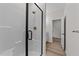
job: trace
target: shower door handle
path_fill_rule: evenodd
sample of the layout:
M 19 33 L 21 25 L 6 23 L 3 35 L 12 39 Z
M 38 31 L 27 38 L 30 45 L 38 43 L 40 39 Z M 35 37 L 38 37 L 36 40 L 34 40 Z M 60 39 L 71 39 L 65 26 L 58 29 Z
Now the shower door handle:
M 32 40 L 32 31 L 30 30 L 28 30 L 28 37 L 29 35 L 28 40 Z

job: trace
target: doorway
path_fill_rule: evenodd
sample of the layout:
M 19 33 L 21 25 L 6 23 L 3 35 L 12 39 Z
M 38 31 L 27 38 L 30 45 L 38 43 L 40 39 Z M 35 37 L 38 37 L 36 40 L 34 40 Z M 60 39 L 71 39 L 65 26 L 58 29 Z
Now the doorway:
M 56 40 L 61 41 L 61 19 L 56 19 L 58 20 L 53 20 L 53 24 L 52 22 L 53 26 L 52 29 L 53 27 L 53 39 L 58 39 Z
M 52 29 L 53 37 L 52 35 L 53 39 L 52 37 L 52 42 L 48 42 L 47 45 L 47 50 L 46 48 L 47 54 L 47 56 L 64 56 L 65 52 L 64 54 L 64 49 L 62 49 L 61 40 L 61 19 L 55 19 L 57 20 L 52 20 L 52 27 L 53 31 Z

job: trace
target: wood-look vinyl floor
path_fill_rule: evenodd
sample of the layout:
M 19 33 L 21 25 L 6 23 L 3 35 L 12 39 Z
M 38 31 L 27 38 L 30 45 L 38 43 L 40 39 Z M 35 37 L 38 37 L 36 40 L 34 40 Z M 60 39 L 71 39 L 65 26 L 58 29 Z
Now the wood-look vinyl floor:
M 61 46 L 61 41 L 60 40 L 62 39 L 55 39 L 55 37 L 52 43 L 47 42 L 46 45 L 46 55 L 49 56 L 64 56 L 65 55 L 64 51 Z

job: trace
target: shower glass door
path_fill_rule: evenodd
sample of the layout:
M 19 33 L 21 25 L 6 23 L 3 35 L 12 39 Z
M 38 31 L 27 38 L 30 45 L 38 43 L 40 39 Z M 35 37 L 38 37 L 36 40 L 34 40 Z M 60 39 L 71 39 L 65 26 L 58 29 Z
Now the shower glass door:
M 33 3 L 29 3 L 29 6 L 28 11 L 29 9 L 28 18 L 28 32 L 29 36 L 28 39 L 28 55 L 31 56 L 40 56 L 42 53 L 42 19 L 43 21 L 42 16 L 42 11 L 37 4 Z

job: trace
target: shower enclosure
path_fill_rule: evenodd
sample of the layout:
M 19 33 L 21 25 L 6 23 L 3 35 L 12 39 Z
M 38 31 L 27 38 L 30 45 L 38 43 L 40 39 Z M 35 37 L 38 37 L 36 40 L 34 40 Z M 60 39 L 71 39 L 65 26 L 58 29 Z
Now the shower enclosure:
M 28 6 L 29 6 L 28 9 L 29 10 L 28 13 L 28 37 L 29 35 L 28 40 L 28 55 L 31 56 L 38 56 L 42 55 L 43 41 L 43 12 L 41 8 L 35 3 L 29 3 Z
M 43 13 L 42 9 L 37 5 L 39 4 L 33 3 L 0 3 L 0 56 L 28 56 L 26 55 L 31 56 L 39 56 L 43 54 Z

